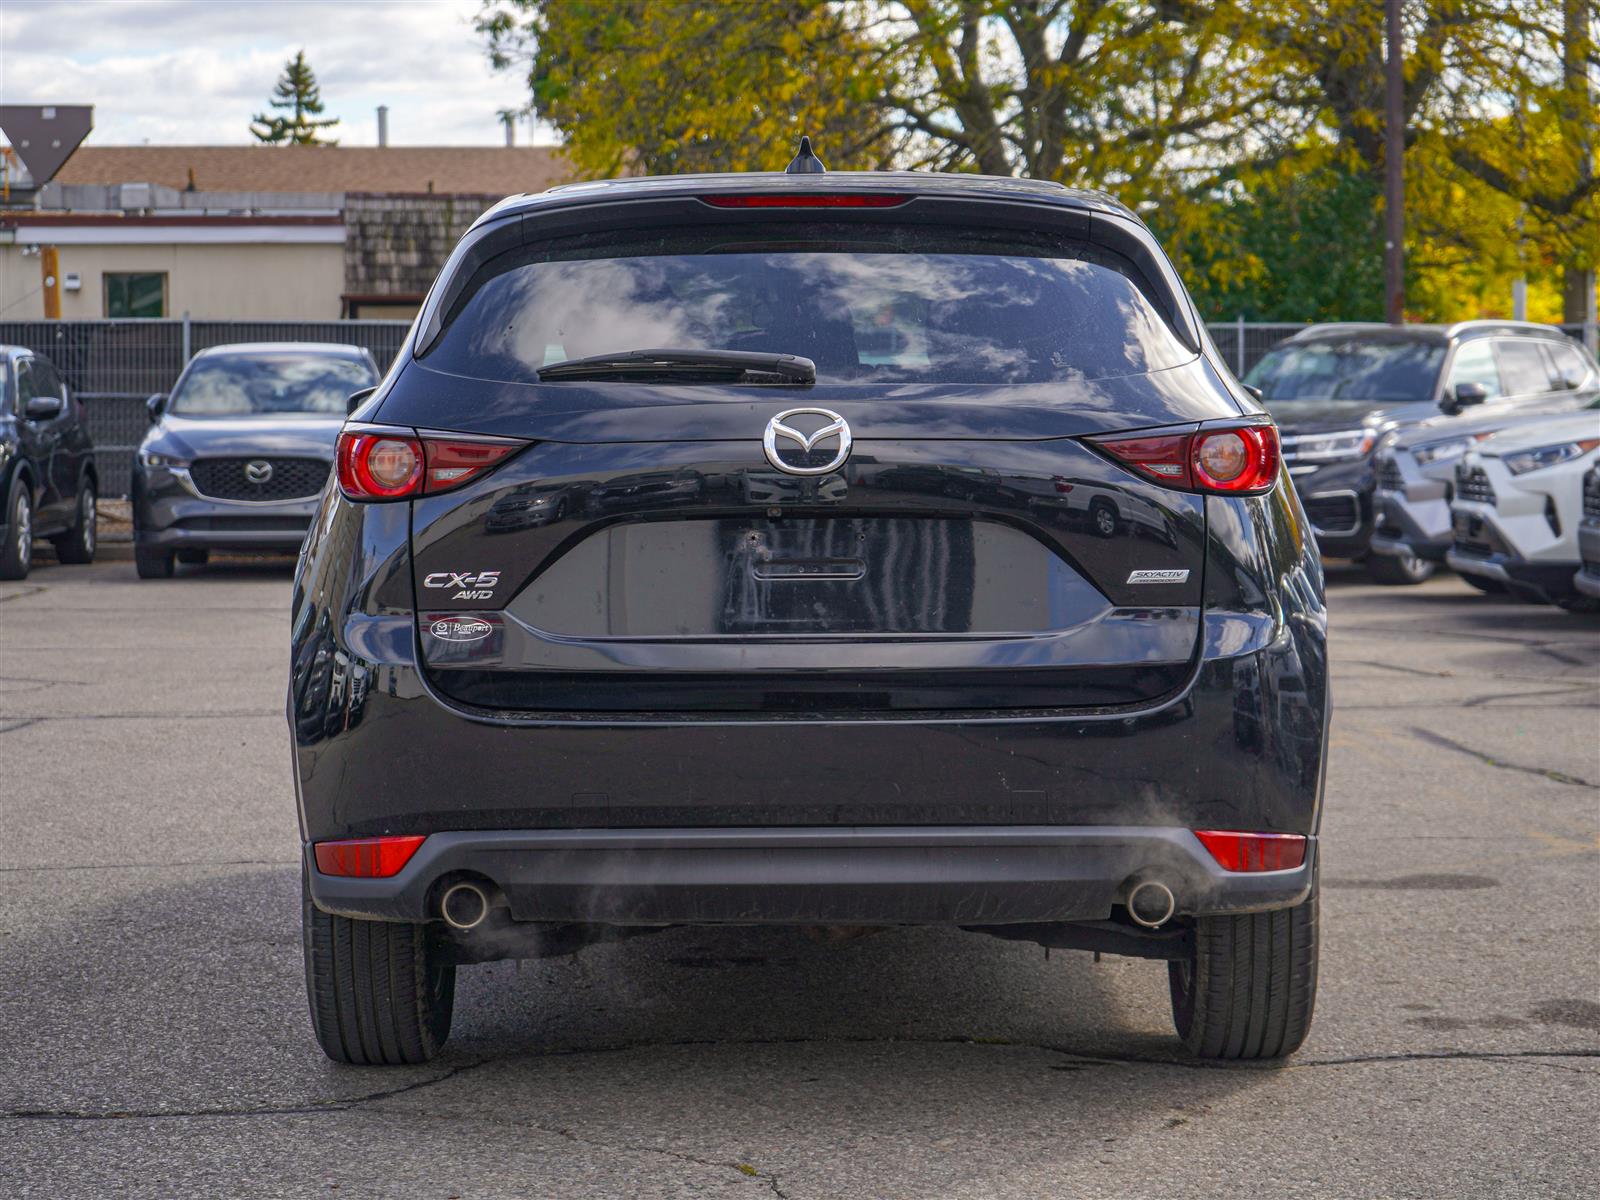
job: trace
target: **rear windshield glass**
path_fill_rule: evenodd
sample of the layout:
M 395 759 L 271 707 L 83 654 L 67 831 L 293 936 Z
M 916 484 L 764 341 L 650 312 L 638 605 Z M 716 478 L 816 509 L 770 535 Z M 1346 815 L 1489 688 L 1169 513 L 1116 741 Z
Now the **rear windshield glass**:
M 1268 353 L 1246 376 L 1245 382 L 1260 388 L 1266 402 L 1303 399 L 1398 402 L 1430 400 L 1445 353 L 1444 344 L 1424 341 L 1349 341 L 1345 342 L 1318 342 L 1281 347 Z
M 815 361 L 819 381 L 1000 384 L 1109 378 L 1168 368 L 1196 357 L 1171 330 L 1132 263 L 1102 248 L 1069 240 L 1021 240 L 939 229 L 794 223 L 755 227 L 552 241 L 511 252 L 487 263 L 464 289 L 423 360 L 440 371 L 501 381 L 534 382 L 539 368 L 564 360 L 642 349 L 713 349 L 796 354 Z
M 220 356 L 195 360 L 171 398 L 169 412 L 192 416 L 233 416 L 284 413 L 316 413 L 345 415 L 351 393 L 371 386 L 376 382 L 370 367 L 362 360 L 324 355 L 285 353 L 265 353 Z

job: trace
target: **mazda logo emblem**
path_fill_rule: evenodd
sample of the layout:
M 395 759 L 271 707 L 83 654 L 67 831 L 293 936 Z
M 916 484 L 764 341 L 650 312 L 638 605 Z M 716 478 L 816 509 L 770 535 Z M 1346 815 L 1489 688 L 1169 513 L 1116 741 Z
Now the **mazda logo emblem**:
M 251 484 L 260 485 L 267 483 L 273 475 L 273 467 L 271 463 L 265 460 L 253 460 L 246 464 L 244 471 L 245 477 Z
M 848 458 L 852 445 L 852 437 L 847 422 L 839 414 L 822 408 L 800 407 L 779 412 L 767 424 L 763 438 L 763 448 L 768 462 L 780 471 L 796 475 L 821 475 L 837 470 Z M 811 452 L 821 443 L 835 436 L 838 442 L 837 450 L 826 462 L 819 465 L 809 463 Z M 787 423 L 790 418 L 808 416 L 821 418 L 825 424 L 808 435 Z M 804 456 L 799 463 L 787 462 L 779 448 L 779 438 L 797 445 Z

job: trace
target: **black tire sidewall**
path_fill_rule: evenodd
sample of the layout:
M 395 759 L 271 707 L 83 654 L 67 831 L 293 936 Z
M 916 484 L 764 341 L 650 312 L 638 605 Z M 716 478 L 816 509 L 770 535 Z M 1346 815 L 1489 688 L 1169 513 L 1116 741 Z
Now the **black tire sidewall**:
M 97 509 L 97 492 L 91 481 L 85 479 L 79 489 L 75 507 L 77 516 L 75 523 L 67 532 L 52 539 L 58 557 L 62 562 L 79 565 L 92 563 L 97 547 L 93 515 L 86 510 L 86 505 Z
M 1437 569 L 1436 565 L 1415 555 L 1403 556 L 1388 556 L 1373 554 L 1366 561 L 1366 569 L 1372 579 L 1381 584 L 1397 586 L 1411 586 L 1423 583 L 1432 577 Z
M 0 547 L 0 579 L 18 580 L 27 578 L 32 563 L 31 538 L 26 553 L 19 548 L 17 524 L 24 506 L 28 508 L 31 522 L 31 503 L 21 480 L 13 481 L 6 503 L 6 519 L 4 540 Z

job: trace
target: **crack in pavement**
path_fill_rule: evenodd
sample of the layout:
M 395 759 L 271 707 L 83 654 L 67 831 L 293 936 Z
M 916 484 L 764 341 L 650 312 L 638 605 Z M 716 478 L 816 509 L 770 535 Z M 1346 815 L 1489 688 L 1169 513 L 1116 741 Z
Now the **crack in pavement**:
M 317 1114 L 350 1110 L 362 1105 L 392 1098 L 443 1083 L 500 1060 L 492 1057 L 457 1066 L 429 1078 L 350 1097 L 306 1101 L 298 1104 L 181 1109 L 88 1110 L 84 1109 L 21 1109 L 0 1111 L 0 1120 L 50 1120 L 75 1121 L 150 1120 L 220 1117 L 246 1117 Z
M 517 1129 L 530 1130 L 561 1138 L 575 1145 L 614 1153 L 622 1151 L 663 1156 L 702 1167 L 734 1170 L 746 1178 L 764 1180 L 774 1194 L 787 1200 L 787 1195 L 781 1188 L 778 1174 L 762 1170 L 743 1161 L 710 1159 L 679 1150 L 637 1142 L 613 1142 L 581 1136 L 566 1127 L 542 1125 L 536 1122 L 502 1118 L 480 1114 L 475 1120 Z
M 733 1040 L 687 1039 L 569 1048 L 483 1058 L 448 1069 L 432 1077 L 354 1096 L 250 1107 L 208 1107 L 184 1109 L 0 1109 L 0 1120 L 48 1120 L 71 1121 L 155 1120 L 339 1113 L 429 1089 L 490 1065 L 512 1065 L 521 1061 L 631 1053 L 639 1051 L 696 1048 L 893 1045 L 958 1046 L 1032 1050 L 1068 1058 L 1087 1066 L 1152 1066 L 1197 1071 L 1243 1072 L 1299 1070 L 1328 1067 L 1436 1062 L 1512 1061 L 1525 1062 L 1555 1059 L 1600 1059 L 1600 1048 L 1539 1049 L 1492 1051 L 1453 1050 L 1417 1051 L 1287 1061 L 1203 1060 L 1129 1054 L 1095 1054 L 1052 1044 L 992 1038 L 792 1038 Z M 508 1122 L 580 1140 L 563 1127 L 542 1127 L 533 1122 L 512 1120 Z M 648 1146 L 632 1146 L 641 1150 L 677 1153 Z M 689 1159 L 722 1166 L 741 1164 Z M 407 1109 L 414 1115 L 431 1115 Z
M 13 683 L 37 685 L 26 690 L 37 690 L 57 685 L 68 686 L 88 686 L 90 681 L 62 678 L 0 675 L 0 684 L 9 684 Z
M 1460 632 L 1420 627 L 1400 628 L 1377 626 L 1347 625 L 1340 622 L 1334 627 L 1342 640 L 1364 635 L 1380 638 L 1397 638 L 1403 640 L 1418 638 L 1454 641 L 1473 644 L 1489 642 L 1524 646 L 1536 649 L 1551 646 L 1585 644 L 1582 639 L 1570 636 L 1546 637 L 1519 637 L 1505 633 L 1489 633 L 1476 629 Z
M 1436 733 L 1416 727 L 1410 727 L 1409 732 L 1423 741 L 1467 755 L 1494 767 L 1540 776 L 1564 784 L 1589 788 L 1596 788 L 1600 786 L 1578 777 L 1550 768 L 1529 766 L 1505 761 Z
M 1582 704 L 1545 702 L 1529 704 L 1496 704 L 1487 702 L 1500 699 L 1510 700 L 1519 698 L 1515 693 L 1501 696 L 1489 696 L 1461 702 L 1435 703 L 1418 703 L 1414 702 L 1396 703 L 1356 704 L 1342 703 L 1337 706 L 1339 712 L 1363 711 L 1432 710 L 1458 710 L 1476 708 L 1483 708 L 1496 711 L 1501 710 L 1531 711 L 1552 710 L 1566 711 L 1600 709 L 1600 701 Z
M 1365 666 L 1410 675 L 1446 679 L 1459 678 L 1454 672 L 1446 671 L 1436 671 L 1368 660 L 1353 660 L 1347 660 L 1348 665 Z
M 11 593 L 0 596 L 0 603 L 3 603 L 39 594 L 47 590 L 47 585 L 29 585 Z
M 153 870 L 220 867 L 247 865 L 258 865 L 282 867 L 294 867 L 299 865 L 299 860 L 291 858 L 282 860 L 190 860 L 170 862 L 92 864 L 65 864 L 0 867 L 0 874 L 15 873 L 121 870 Z
M 1492 701 L 1504 699 L 1517 699 L 1541 696 L 1575 696 L 1588 693 L 1595 690 L 1591 684 L 1585 682 L 1564 688 L 1548 689 L 1523 693 L 1499 693 L 1469 698 L 1463 703 L 1464 707 L 1488 706 Z M 1591 704 L 1575 704 L 1570 707 L 1585 708 L 1594 706 Z
M 4 729 L 0 729 L 0 733 L 42 722 L 116 720 L 175 721 L 226 719 L 254 719 L 268 717 L 283 719 L 282 710 L 241 710 L 203 713 L 174 713 L 128 712 L 65 714 L 0 714 L 0 721 L 15 721 L 23 723 Z

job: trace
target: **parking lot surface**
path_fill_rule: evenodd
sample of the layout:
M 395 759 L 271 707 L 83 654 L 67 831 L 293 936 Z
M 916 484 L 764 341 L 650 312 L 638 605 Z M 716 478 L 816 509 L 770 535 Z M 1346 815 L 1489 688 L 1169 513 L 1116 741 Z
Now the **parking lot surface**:
M 415 1069 L 335 1068 L 311 1041 L 300 965 L 297 842 L 283 715 L 288 566 L 240 563 L 141 584 L 127 562 L 40 567 L 28 582 L 0 587 L 0 1196 L 788 1197 L 1583 1196 L 1600 1190 L 1600 623 L 1480 596 L 1450 576 L 1412 590 L 1375 588 L 1348 570 L 1330 578 L 1336 710 L 1324 824 L 1322 977 L 1315 1026 L 1287 1068 L 1202 1065 L 1185 1058 L 1170 1030 L 1164 968 L 1155 963 L 1055 951 L 958 932 L 907 930 L 830 944 L 788 930 L 676 930 L 549 961 L 463 969 L 453 1037 L 440 1061 Z

